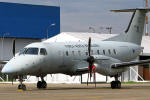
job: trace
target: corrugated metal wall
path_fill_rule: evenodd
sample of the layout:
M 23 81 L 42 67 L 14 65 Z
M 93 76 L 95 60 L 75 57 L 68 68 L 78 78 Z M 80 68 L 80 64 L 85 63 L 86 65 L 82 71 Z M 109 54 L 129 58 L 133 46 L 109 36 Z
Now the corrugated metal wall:
M 49 37 L 56 35 L 56 34 L 60 33 L 60 7 L 52 6 L 33 5 L 26 4 L 8 3 L 0 2 L 0 37 L 8 37 L 25 38 L 39 38 L 39 39 L 48 37 L 47 36 L 47 27 L 53 23 L 57 24 L 54 26 L 49 28 L 48 31 L 49 33 Z

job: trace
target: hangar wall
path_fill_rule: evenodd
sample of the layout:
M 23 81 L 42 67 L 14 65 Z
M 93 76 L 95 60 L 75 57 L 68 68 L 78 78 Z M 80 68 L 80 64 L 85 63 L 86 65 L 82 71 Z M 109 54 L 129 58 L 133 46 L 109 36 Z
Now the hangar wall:
M 0 2 L 0 37 L 7 37 L 24 38 L 29 38 L 40 39 L 47 38 L 47 30 L 48 28 L 49 37 L 55 36 L 56 34 L 60 33 L 60 7 L 52 6 L 38 5 L 24 4 L 12 3 Z M 55 26 L 51 27 L 49 27 L 52 23 L 56 24 Z M 8 35 L 5 35 L 6 34 Z
M 25 46 L 33 42 L 37 42 L 41 41 L 41 39 L 47 38 L 47 29 L 49 34 L 48 36 L 49 38 L 56 35 L 60 33 L 60 7 L 52 6 L 39 5 L 23 4 L 16 3 L 0 2 L 0 44 L 0 59 L 3 60 L 9 60 L 12 56 L 12 42 L 15 37 L 16 41 L 16 52 L 17 52 Z M 56 25 L 52 27 L 48 27 L 52 24 L 56 24 Z

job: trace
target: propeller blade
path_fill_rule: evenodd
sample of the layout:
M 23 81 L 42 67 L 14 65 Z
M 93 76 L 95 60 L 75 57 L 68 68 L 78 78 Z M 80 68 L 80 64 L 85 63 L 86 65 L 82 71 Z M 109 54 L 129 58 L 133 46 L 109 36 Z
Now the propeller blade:
M 96 87 L 96 76 L 95 69 L 93 69 L 93 72 L 94 76 L 93 81 L 95 84 L 95 89 Z
M 90 57 L 91 55 L 91 37 L 89 37 L 88 46 L 88 53 Z
M 90 78 L 91 81 L 92 73 L 92 64 L 90 62 L 89 66 Z
M 92 55 L 91 57 L 91 37 L 89 37 L 88 44 L 88 52 L 89 56 L 86 61 L 89 63 L 88 70 L 89 68 L 88 72 L 87 85 L 88 87 L 88 83 L 89 77 L 90 75 L 90 80 L 91 82 L 92 75 L 93 73 L 94 78 L 93 76 L 93 81 L 95 84 L 95 88 L 96 86 L 96 80 L 95 67 L 94 65 L 95 59 Z
M 13 41 L 13 56 L 15 56 L 15 38 Z
M 88 85 L 89 75 L 89 71 L 88 70 L 88 74 L 87 83 L 87 87 Z

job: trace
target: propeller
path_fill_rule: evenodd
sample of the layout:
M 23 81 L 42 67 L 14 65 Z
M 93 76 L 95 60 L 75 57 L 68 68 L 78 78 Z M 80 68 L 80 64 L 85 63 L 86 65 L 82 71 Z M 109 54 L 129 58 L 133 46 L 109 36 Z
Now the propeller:
M 13 51 L 13 55 L 15 58 L 15 38 L 13 41 L 13 48 L 12 53 Z
M 94 75 L 93 80 L 95 84 L 95 88 L 96 86 L 96 79 L 95 68 L 94 64 L 95 60 L 93 56 L 91 56 L 91 37 L 89 37 L 88 44 L 88 55 L 87 62 L 89 63 L 88 70 L 88 74 L 87 84 L 88 86 L 89 74 L 90 76 L 90 81 L 93 73 Z

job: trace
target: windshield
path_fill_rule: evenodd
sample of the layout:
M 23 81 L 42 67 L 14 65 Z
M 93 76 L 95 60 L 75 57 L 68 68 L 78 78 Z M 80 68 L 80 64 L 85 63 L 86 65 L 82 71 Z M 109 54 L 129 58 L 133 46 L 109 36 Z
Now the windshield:
M 27 48 L 22 48 L 24 49 L 20 50 L 19 55 L 24 54 Z
M 25 52 L 24 54 L 29 54 L 34 55 L 38 55 L 38 53 L 39 49 L 37 48 L 28 48 Z
M 41 48 L 40 51 L 40 55 L 47 55 L 46 49 L 45 48 Z

